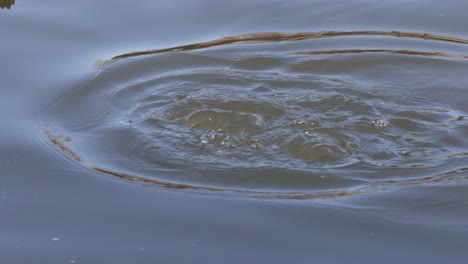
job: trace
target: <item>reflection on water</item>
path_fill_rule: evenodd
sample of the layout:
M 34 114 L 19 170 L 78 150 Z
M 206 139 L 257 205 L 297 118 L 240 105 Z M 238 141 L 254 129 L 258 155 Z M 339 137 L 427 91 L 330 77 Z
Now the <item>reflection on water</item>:
M 466 173 L 468 167 L 466 151 L 468 143 L 463 136 L 467 130 L 465 103 L 456 104 L 454 98 L 466 88 L 466 79 L 456 72 L 467 69 L 468 40 L 450 36 L 394 31 L 327 31 L 312 33 L 264 33 L 233 36 L 211 41 L 170 48 L 129 53 L 116 56 L 102 67 L 96 75 L 81 87 L 71 91 L 50 108 L 51 115 L 56 117 L 54 124 L 55 130 L 47 129 L 46 136 L 55 147 L 78 163 L 99 172 L 128 180 L 152 184 L 166 188 L 185 189 L 209 192 L 224 192 L 258 198 L 279 199 L 325 199 L 374 192 L 405 186 L 467 180 Z M 440 84 L 438 76 L 451 81 Z
M 11 6 L 15 4 L 15 0 L 0 0 L 0 8 L 3 9 L 5 8 L 10 9 Z

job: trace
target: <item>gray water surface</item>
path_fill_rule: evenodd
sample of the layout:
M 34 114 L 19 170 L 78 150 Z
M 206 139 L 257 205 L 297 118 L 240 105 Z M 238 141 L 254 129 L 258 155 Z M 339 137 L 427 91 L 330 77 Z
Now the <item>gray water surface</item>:
M 2 40 L 0 81 L 0 263 L 19 263 L 321 263 L 463 263 L 468 255 L 465 243 L 467 239 L 468 115 L 467 97 L 468 43 L 465 1 L 392 1 L 378 4 L 371 1 L 235 1 L 160 1 L 156 3 L 121 1 L 37 2 L 25 1 L 0 1 L 0 31 Z

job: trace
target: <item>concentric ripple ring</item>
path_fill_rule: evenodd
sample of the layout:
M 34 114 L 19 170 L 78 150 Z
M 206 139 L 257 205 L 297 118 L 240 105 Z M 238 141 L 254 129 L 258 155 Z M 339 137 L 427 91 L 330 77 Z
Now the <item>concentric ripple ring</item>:
M 219 193 L 267 199 L 327 199 L 409 186 L 467 180 L 468 143 L 464 136 L 468 130 L 466 107 L 453 95 L 465 91 L 467 83 L 462 73 L 468 69 L 468 39 L 435 34 L 392 31 L 324 31 L 295 33 L 258 33 L 227 37 L 211 41 L 160 49 L 126 53 L 99 64 L 98 72 L 80 86 L 74 88 L 48 106 L 47 112 L 51 119 L 44 133 L 51 145 L 77 163 L 97 172 L 129 180 L 175 189 L 182 189 L 205 193 Z M 442 82 L 436 77 L 442 75 L 449 81 Z

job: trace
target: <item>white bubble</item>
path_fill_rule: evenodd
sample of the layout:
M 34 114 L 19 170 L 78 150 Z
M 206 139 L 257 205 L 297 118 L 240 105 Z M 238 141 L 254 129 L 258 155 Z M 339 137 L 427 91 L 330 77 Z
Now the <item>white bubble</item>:
M 385 120 L 379 119 L 375 119 L 377 120 L 372 120 L 371 123 L 374 127 L 380 128 L 384 128 L 388 126 L 389 122 Z

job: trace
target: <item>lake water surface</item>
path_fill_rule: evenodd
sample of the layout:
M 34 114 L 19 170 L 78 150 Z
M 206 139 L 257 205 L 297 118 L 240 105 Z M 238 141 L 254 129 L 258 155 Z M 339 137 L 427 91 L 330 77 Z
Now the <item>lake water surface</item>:
M 463 263 L 468 256 L 466 242 L 468 238 L 468 63 L 467 3 L 463 1 L 393 1 L 378 3 L 371 1 L 158 1 L 154 3 L 139 1 L 18 1 L 0 1 L 0 30 L 2 42 L 0 53 L 0 263 L 442 263 Z

